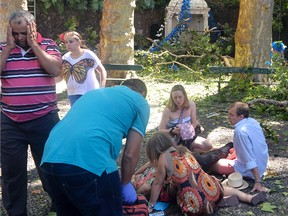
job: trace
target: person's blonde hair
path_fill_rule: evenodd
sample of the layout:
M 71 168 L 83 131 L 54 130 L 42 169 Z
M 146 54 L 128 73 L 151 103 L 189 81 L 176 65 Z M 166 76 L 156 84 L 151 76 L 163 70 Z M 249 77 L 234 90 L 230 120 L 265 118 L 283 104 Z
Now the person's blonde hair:
M 170 96 L 166 107 L 170 109 L 171 112 L 173 112 L 177 111 L 177 106 L 174 101 L 173 98 L 173 97 L 172 93 L 176 91 L 182 91 L 184 96 L 184 101 L 183 108 L 185 109 L 189 109 L 190 106 L 187 94 L 184 87 L 181 85 L 174 85 L 171 90 L 170 92 Z
M 67 36 L 73 37 L 75 40 L 80 41 L 80 47 L 83 48 L 87 49 L 87 45 L 86 47 L 85 42 L 82 37 L 81 34 L 75 31 L 67 31 L 69 32 L 65 32 L 64 36 L 64 40 Z
M 182 146 L 176 146 L 171 137 L 167 132 L 160 131 L 156 131 L 151 137 L 146 144 L 146 154 L 149 160 L 152 164 L 157 164 L 159 158 L 161 154 L 171 147 L 177 148 L 175 149 L 181 153 L 179 154 L 183 154 L 189 150 L 186 147 Z

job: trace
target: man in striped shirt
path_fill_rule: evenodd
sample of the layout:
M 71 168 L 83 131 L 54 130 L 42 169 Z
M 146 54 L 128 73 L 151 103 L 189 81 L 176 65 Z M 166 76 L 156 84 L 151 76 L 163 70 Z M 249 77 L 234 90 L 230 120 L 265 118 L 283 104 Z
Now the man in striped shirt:
M 27 150 L 29 146 L 41 180 L 42 174 L 38 168 L 42 157 L 45 142 L 51 130 L 59 120 L 56 94 L 56 90 L 54 78 L 60 74 L 61 64 L 61 54 L 58 49 L 57 45 L 53 40 L 42 37 L 37 31 L 34 16 L 26 11 L 20 10 L 12 13 L 9 19 L 6 42 L 0 44 L 0 55 L 1 63 L 0 67 L 1 83 L 1 154 L 2 176 L 2 194 L 4 206 L 10 216 L 27 216 Z M 43 186 L 45 190 L 45 184 Z

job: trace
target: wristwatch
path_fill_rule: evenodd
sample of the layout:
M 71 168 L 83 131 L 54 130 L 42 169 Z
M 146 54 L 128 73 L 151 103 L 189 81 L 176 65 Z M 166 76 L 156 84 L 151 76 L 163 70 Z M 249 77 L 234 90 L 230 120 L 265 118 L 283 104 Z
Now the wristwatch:
M 173 131 L 175 127 L 173 127 L 169 130 L 169 134 L 173 136 L 174 135 L 172 131 Z
M 154 205 L 149 202 L 148 203 L 148 208 L 153 209 L 154 209 L 155 205 Z

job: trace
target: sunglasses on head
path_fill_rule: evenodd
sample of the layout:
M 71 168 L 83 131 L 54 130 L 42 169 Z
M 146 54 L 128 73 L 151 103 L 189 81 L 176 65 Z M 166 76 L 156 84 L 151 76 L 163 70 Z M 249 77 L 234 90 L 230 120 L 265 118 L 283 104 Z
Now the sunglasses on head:
M 15 36 L 19 36 L 20 34 L 26 36 L 27 36 L 27 32 L 12 32 L 12 35 Z

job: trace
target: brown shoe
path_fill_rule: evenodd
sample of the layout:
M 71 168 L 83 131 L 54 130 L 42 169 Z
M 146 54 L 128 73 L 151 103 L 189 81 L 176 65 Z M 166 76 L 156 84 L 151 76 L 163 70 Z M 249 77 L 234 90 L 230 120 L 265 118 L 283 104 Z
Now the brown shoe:
M 251 203 L 254 207 L 255 206 L 265 201 L 266 201 L 266 194 L 263 190 L 262 192 L 260 192 L 251 199 Z
M 220 202 L 218 205 L 218 207 L 228 207 L 235 206 L 239 204 L 239 200 L 237 196 L 236 195 L 232 195 L 228 197 L 224 197 Z
M 218 150 L 220 158 L 227 158 L 228 154 L 229 156 L 230 150 L 232 147 L 233 149 L 233 144 L 234 143 L 230 142 L 225 145 L 219 148 Z M 214 150 L 217 151 L 217 150 L 218 149 Z

